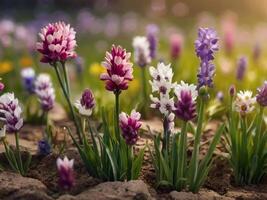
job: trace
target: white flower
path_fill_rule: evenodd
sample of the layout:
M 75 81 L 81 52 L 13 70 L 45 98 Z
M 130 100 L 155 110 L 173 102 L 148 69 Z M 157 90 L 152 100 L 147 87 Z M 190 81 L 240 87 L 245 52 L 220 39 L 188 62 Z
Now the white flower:
M 151 84 L 152 88 L 152 92 L 156 92 L 156 91 L 165 95 L 169 93 L 171 90 L 177 84 L 172 82 L 173 73 L 171 68 L 171 64 L 167 65 L 164 65 L 164 63 L 158 63 L 157 68 L 151 67 L 149 69 L 150 75 L 151 75 L 153 79 L 152 82 L 150 79 L 149 83 Z
M 240 91 L 237 95 L 235 102 L 235 110 L 241 114 L 244 115 L 253 111 L 255 107 L 254 104 L 255 106 L 256 101 L 256 97 L 251 96 L 253 95 L 252 91 Z
M 134 37 L 132 45 L 133 45 L 134 49 L 134 59 L 137 64 L 142 67 L 146 66 L 147 64 L 151 62 L 150 52 L 149 47 L 149 43 L 146 37 L 142 36 L 138 36 Z
M 35 77 L 35 72 L 33 68 L 29 67 L 22 69 L 21 72 L 21 77 L 24 79 L 30 79 Z
M 57 161 L 57 167 L 60 171 L 61 168 L 69 169 L 72 169 L 74 164 L 74 159 L 69 160 L 65 155 L 64 159 L 58 158 Z
M 82 105 L 80 101 L 81 100 L 77 100 L 74 105 L 75 105 L 75 106 L 78 110 L 79 114 L 85 116 L 89 116 L 87 117 L 91 116 L 93 109 L 89 109 Z
M 197 86 L 193 84 L 188 85 L 190 84 L 183 82 L 185 81 L 181 81 L 181 83 L 176 85 L 174 89 L 174 92 L 178 99 L 178 100 L 180 99 L 181 91 L 187 91 L 191 93 L 192 100 L 195 101 L 198 95 L 197 88 L 196 90 Z
M 168 122 L 168 131 L 170 131 L 172 133 L 174 131 L 175 123 L 174 124 L 175 114 L 174 113 L 170 113 L 167 118 Z
M 160 112 L 166 116 L 170 114 L 170 113 L 174 108 L 174 99 L 169 97 L 169 95 L 162 95 L 161 93 L 160 98 L 155 97 L 151 95 L 150 94 L 151 101 L 152 99 L 152 105 L 151 103 L 150 107 L 153 108 L 159 109 Z

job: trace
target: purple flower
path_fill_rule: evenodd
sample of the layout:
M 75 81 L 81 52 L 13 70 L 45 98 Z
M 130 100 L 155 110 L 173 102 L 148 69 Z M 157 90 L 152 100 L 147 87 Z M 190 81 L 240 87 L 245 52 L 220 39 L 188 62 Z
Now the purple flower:
M 219 91 L 216 95 L 217 100 L 221 102 L 223 101 L 224 97 L 224 95 L 222 91 Z
M 105 81 L 107 90 L 115 92 L 120 92 L 121 90 L 125 90 L 128 88 L 129 80 L 130 82 L 133 78 L 133 65 L 130 61 L 130 59 L 131 53 L 127 53 L 125 49 L 124 50 L 121 46 L 117 46 L 113 45 L 111 51 L 112 52 L 106 52 L 106 54 L 105 61 L 101 64 L 106 67 L 107 71 L 108 72 L 100 74 L 100 79 L 104 81 Z
M 157 51 L 157 41 L 158 43 L 157 35 L 159 30 L 157 25 L 153 24 L 149 24 L 146 28 L 147 35 L 147 39 L 149 43 L 150 55 L 151 59 L 154 59 L 156 57 Z
M 41 104 L 41 106 L 44 111 L 48 111 L 52 109 L 55 103 L 55 91 L 53 87 L 52 82 L 49 75 L 47 74 L 40 74 L 37 78 L 35 82 L 35 92 L 38 97 L 39 101 Z
M 195 50 L 198 57 L 203 61 L 209 61 L 214 59 L 214 55 L 213 55 L 216 50 L 217 52 L 219 48 L 218 44 L 218 40 L 216 31 L 210 28 L 199 28 L 198 31 L 198 38 L 195 42 Z
M 22 81 L 25 89 L 31 94 L 34 93 L 35 88 L 34 83 L 36 78 L 34 69 L 30 67 L 28 68 L 22 69 L 21 72 Z
M 20 129 L 23 125 L 22 110 L 20 106 L 19 105 L 18 99 L 16 99 L 13 93 L 4 93 L 0 98 L 0 120 L 5 122 L 7 132 L 11 132 L 10 133 L 19 131 Z
M 135 145 L 138 139 L 138 131 L 141 126 L 142 125 L 140 120 L 141 116 L 141 114 L 140 113 L 135 111 L 136 110 L 132 110 L 130 116 L 123 112 L 119 115 L 119 124 L 122 131 L 122 135 L 128 145 Z
M 69 24 L 67 25 L 63 22 L 58 22 L 56 23 L 48 24 L 46 27 L 42 28 L 40 33 L 39 34 L 41 41 L 37 43 L 37 49 L 42 55 L 41 62 L 47 63 L 58 62 L 56 61 L 65 62 L 67 59 L 76 57 L 76 54 L 74 50 L 76 45 L 75 35 L 76 33 L 73 28 L 71 28 Z
M 5 86 L 1 81 L 0 83 L 0 92 L 2 92 L 4 90 Z
M 74 160 L 72 159 L 70 160 L 65 156 L 63 160 L 60 158 L 57 159 L 57 167 L 59 174 L 59 184 L 63 189 L 67 189 L 67 190 L 72 188 L 74 184 L 74 173 L 73 168 Z
M 174 60 L 178 59 L 180 57 L 182 49 L 183 44 L 183 40 L 181 35 L 177 34 L 175 34 L 171 36 L 170 41 L 170 50 L 171 58 Z
M 261 88 L 258 88 L 258 93 L 256 97 L 257 102 L 262 106 L 264 107 L 267 106 L 267 82 L 266 80 Z
M 198 79 L 198 88 L 202 87 L 203 86 L 213 87 L 213 78 L 215 74 L 215 68 L 214 64 L 208 61 L 202 61 L 200 65 L 199 70 L 197 75 Z
M 237 65 L 237 71 L 236 76 L 237 80 L 241 81 L 244 77 L 247 66 L 247 58 L 243 56 L 239 58 Z
M 182 90 L 180 93 L 180 97 L 177 102 L 176 101 L 174 105 L 175 109 L 174 112 L 177 117 L 185 121 L 188 121 L 194 119 L 196 116 L 196 104 L 192 97 L 192 95 L 190 91 L 186 90 Z
M 92 91 L 89 89 L 85 89 L 80 100 L 75 103 L 75 105 L 81 115 L 88 116 L 90 116 L 92 113 L 92 111 L 95 106 L 95 101 Z
M 51 146 L 47 140 L 45 139 L 41 139 L 43 140 L 38 141 L 38 151 L 39 155 L 43 155 L 45 156 L 51 153 Z

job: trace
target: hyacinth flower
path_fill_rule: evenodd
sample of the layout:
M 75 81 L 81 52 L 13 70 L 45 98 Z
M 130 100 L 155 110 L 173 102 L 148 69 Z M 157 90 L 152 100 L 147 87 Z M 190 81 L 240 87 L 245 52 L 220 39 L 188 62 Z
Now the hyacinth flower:
M 246 71 L 247 65 L 247 58 L 243 56 L 241 57 L 240 57 L 237 63 L 237 67 L 236 78 L 238 81 L 242 81 L 244 77 Z
M 43 121 L 47 122 L 47 115 L 50 110 L 54 107 L 55 101 L 55 92 L 50 76 L 47 74 L 43 73 L 43 74 L 38 75 L 34 84 L 35 86 L 35 93 L 38 98 L 38 102 L 39 101 L 43 112 L 42 115 Z
M 142 72 L 141 71 L 142 76 L 143 102 L 143 112 L 146 117 L 147 98 L 147 77 L 146 66 L 150 63 L 152 58 L 151 59 L 150 44 L 148 38 L 143 36 L 137 36 L 135 37 L 134 37 L 132 45 L 133 45 L 134 51 L 134 60 L 137 65 L 141 68 Z
M 144 155 L 144 149 L 140 151 L 138 155 L 134 156 L 133 151 L 133 145 L 135 145 L 139 137 L 138 132 L 142 124 L 140 120 L 141 116 L 141 114 L 140 113 L 135 111 L 136 110 L 132 110 L 131 114 L 129 115 L 123 112 L 119 114 L 119 123 L 122 134 L 123 137 L 127 145 L 126 149 L 127 169 L 127 180 L 137 179 L 140 173 L 141 168 Z
M 57 165 L 58 172 L 59 176 L 59 180 L 58 182 L 60 187 L 65 190 L 70 190 L 74 185 L 75 178 L 74 177 L 74 172 L 73 167 L 74 163 L 74 159 L 69 160 L 65 155 L 64 159 L 58 158 L 56 163 Z
M 20 106 L 19 105 L 18 99 L 16 99 L 13 93 L 6 93 L 1 96 L 0 97 L 0 113 L 1 115 L 0 120 L 4 123 L 4 127 L 1 134 L 3 138 L 2 139 L 3 143 L 5 147 L 5 155 L 12 169 L 17 172 L 24 176 L 25 176 L 28 170 L 30 162 L 31 162 L 31 156 L 29 153 L 27 159 L 24 163 L 22 160 L 20 149 L 19 140 L 19 131 L 23 125 L 22 110 Z M 5 130 L 9 133 L 15 133 L 16 149 L 13 150 L 9 145 L 5 139 Z
M 253 95 L 252 91 L 241 91 L 236 94 L 230 90 L 230 94 L 229 117 L 227 124 L 226 135 L 228 143 L 228 151 L 230 156 L 229 160 L 233 171 L 236 184 L 241 185 L 254 184 L 258 184 L 266 173 L 267 156 L 266 151 L 267 137 L 266 132 L 266 128 L 262 125 L 263 117 L 263 111 L 267 104 L 266 102 L 267 96 L 267 84 L 266 81 L 260 89 L 259 87 L 256 97 Z M 253 119 L 248 115 L 252 115 L 255 117 Z
M 198 37 L 196 41 L 195 42 L 195 50 L 196 54 L 200 59 L 200 66 L 199 68 L 197 78 L 198 76 L 198 88 L 200 88 L 203 86 L 208 87 L 212 87 L 213 85 L 213 79 L 215 72 L 215 68 L 213 63 L 212 62 L 214 59 L 214 54 L 219 48 L 218 43 L 218 39 L 216 31 L 210 28 L 199 28 L 198 33 Z
M 23 85 L 25 89 L 29 94 L 33 94 L 35 90 L 34 88 L 34 84 L 36 77 L 34 69 L 30 67 L 26 68 L 25 68 L 21 70 L 21 76 Z
M 149 47 L 150 57 L 151 59 L 155 59 L 157 55 L 157 47 L 158 39 L 157 37 L 159 30 L 158 26 L 154 24 L 149 24 L 146 28 L 147 35 L 146 36 L 149 43 Z
M 49 24 L 43 28 L 39 34 L 40 40 L 37 44 L 37 50 L 43 55 L 40 61 L 44 63 L 48 63 L 55 69 L 58 80 L 64 95 L 67 101 L 77 132 L 80 142 L 82 141 L 80 128 L 78 120 L 75 114 L 73 106 L 71 102 L 70 93 L 69 79 L 66 66 L 65 64 L 67 60 L 75 58 L 76 54 L 75 50 L 76 44 L 75 35 L 76 33 L 72 27 L 68 23 L 68 25 L 62 22 L 53 23 Z

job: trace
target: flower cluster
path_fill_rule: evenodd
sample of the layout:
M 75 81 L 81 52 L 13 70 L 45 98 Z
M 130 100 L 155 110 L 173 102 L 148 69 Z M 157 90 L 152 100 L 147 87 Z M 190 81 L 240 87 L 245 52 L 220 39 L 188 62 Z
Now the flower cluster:
M 22 110 L 20 106 L 19 105 L 18 99 L 16 99 L 13 93 L 4 93 L 0 98 L 0 120 L 5 122 L 6 126 L 6 130 L 9 132 L 17 132 L 23 125 Z
M 60 158 L 57 159 L 57 167 L 59 174 L 59 185 L 64 189 L 69 189 L 73 187 L 74 183 L 74 173 L 73 169 L 74 161 L 73 159 L 70 160 L 66 157 L 65 156 L 63 160 Z
M 150 46 L 149 42 L 147 38 L 142 36 L 137 36 L 133 39 L 134 55 L 134 59 L 137 64 L 141 67 L 144 67 L 151 62 L 150 50 Z
M 27 92 L 28 91 L 30 94 L 35 92 L 35 84 L 34 86 L 35 80 L 36 78 L 34 69 L 30 67 L 26 68 L 25 68 L 21 70 L 21 74 L 23 85 Z
M 195 42 L 195 48 L 196 54 L 200 59 L 201 60 L 200 67 L 198 73 L 198 88 L 205 86 L 212 87 L 213 85 L 213 77 L 215 73 L 215 68 L 211 61 L 214 60 L 214 52 L 218 51 L 219 47 L 218 46 L 218 40 L 216 32 L 213 29 L 209 28 L 199 28 L 198 34 L 198 38 Z
M 76 102 L 75 105 L 81 115 L 86 116 L 90 116 L 92 113 L 92 111 L 95 106 L 95 101 L 92 91 L 89 89 L 85 89 L 82 95 L 81 99 Z
M 147 39 L 149 43 L 149 48 L 151 60 L 152 58 L 153 60 L 156 56 L 157 52 L 157 44 L 158 40 L 157 38 L 158 30 L 159 32 L 157 25 L 153 24 L 149 24 L 147 27 Z
M 131 54 L 126 52 L 127 51 L 120 46 L 117 46 L 113 45 L 111 51 L 112 52 L 106 52 L 106 54 L 105 61 L 101 64 L 106 67 L 107 71 L 108 72 L 100 74 L 100 79 L 104 81 L 105 81 L 107 90 L 115 92 L 120 92 L 121 90 L 125 90 L 128 88 L 129 80 L 130 82 L 133 78 L 133 65 L 130 61 L 130 58 Z
M 130 116 L 123 112 L 119 115 L 119 124 L 122 131 L 122 135 L 128 145 L 135 145 L 138 139 L 138 131 L 142 124 L 140 121 L 141 115 L 140 113 L 135 111 L 136 110 L 132 110 Z
M 239 58 L 237 65 L 237 71 L 236 76 L 237 80 L 241 81 L 244 77 L 247 66 L 247 58 L 243 56 Z
M 190 85 L 181 81 L 181 83 L 176 86 L 174 90 L 177 100 L 174 105 L 175 108 L 174 111 L 177 117 L 185 121 L 188 121 L 194 119 L 196 116 L 196 99 L 198 95 L 198 93 L 196 89 L 197 88 L 196 86 L 192 84 Z
M 256 99 L 256 97 L 253 97 L 253 95 L 252 91 L 240 91 L 237 95 L 235 102 L 235 110 L 241 114 L 241 116 L 244 116 L 249 113 L 253 111 L 255 107 Z
M 258 88 L 258 93 L 256 97 L 256 101 L 258 102 L 260 106 L 265 107 L 267 106 L 267 82 L 266 80 L 261 88 Z
M 35 92 L 38 97 L 41 104 L 41 106 L 44 111 L 48 111 L 52 109 L 54 105 L 55 101 L 55 91 L 52 84 L 50 77 L 48 74 L 41 74 L 36 78 L 35 85 Z
M 58 22 L 56 23 L 48 24 L 46 27 L 42 28 L 40 33 L 39 34 L 41 41 L 37 43 L 37 50 L 41 53 L 43 57 L 42 56 L 41 62 L 47 63 L 51 63 L 59 61 L 64 63 L 67 59 L 76 57 L 75 49 L 76 43 L 75 36 L 76 32 L 71 28 L 69 24 L 67 25 L 63 22 Z

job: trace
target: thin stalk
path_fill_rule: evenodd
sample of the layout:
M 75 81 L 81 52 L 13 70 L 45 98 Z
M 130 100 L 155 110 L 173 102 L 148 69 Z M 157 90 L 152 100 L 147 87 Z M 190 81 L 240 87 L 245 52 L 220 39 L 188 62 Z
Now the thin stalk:
M 189 174 L 190 178 L 189 177 L 190 184 L 190 188 L 194 187 L 195 182 L 197 177 L 198 171 L 197 173 L 199 161 L 198 156 L 199 156 L 200 140 L 201 136 L 202 128 L 204 113 L 204 101 L 201 97 L 200 102 L 200 106 L 198 118 L 197 127 L 194 144 L 193 150 L 192 157 L 190 164 L 190 170 Z
M 179 158 L 178 165 L 178 180 L 179 178 L 178 183 L 178 191 L 182 190 L 185 186 L 185 181 L 181 179 L 186 179 L 185 174 L 185 173 L 187 157 L 186 153 L 187 141 L 187 122 L 183 122 L 182 130 L 181 131 L 181 135 L 179 143 L 180 143 L 178 149 L 179 147 L 179 155 L 178 160 Z
M 16 149 L 18 157 L 19 161 L 18 159 L 19 163 L 18 164 L 20 173 L 23 175 L 25 175 L 24 172 L 22 161 L 20 149 L 19 143 L 19 139 L 18 132 L 15 132 L 16 147 Z
M 147 85 L 146 71 L 146 67 L 142 67 L 141 70 L 142 68 L 142 78 L 143 94 L 143 109 L 145 117 L 147 113 L 146 113 L 147 97 L 147 89 L 146 85 L 147 87 L 146 83 Z
M 128 181 L 131 180 L 132 176 L 132 146 L 128 146 L 127 144 L 127 179 Z
M 76 128 L 78 137 L 79 137 L 80 143 L 82 143 L 81 133 L 79 125 L 76 117 L 74 112 L 74 108 L 73 107 L 68 93 L 65 87 L 59 71 L 57 64 L 54 64 L 54 66 L 56 73 L 58 79 L 64 95 L 67 101 L 69 108 L 70 108 L 72 117 Z
M 119 97 L 120 93 L 119 92 L 115 92 L 115 134 L 117 141 L 121 142 L 120 141 L 120 137 L 119 124 L 119 112 L 120 108 L 119 101 Z
M 168 130 L 168 120 L 166 116 L 164 116 L 163 125 L 163 133 L 164 131 L 163 139 L 162 152 L 168 153 L 169 147 L 169 134 L 170 134 Z
M 254 139 L 255 137 L 254 144 L 255 148 L 256 146 L 256 150 L 254 154 L 254 155 L 256 154 L 257 156 L 259 148 L 259 144 L 261 137 L 261 127 L 263 119 L 263 115 L 264 107 L 262 106 L 260 106 L 260 111 L 257 119 L 256 126 L 256 133 Z
M 66 67 L 65 62 L 61 62 L 61 63 L 63 70 L 63 74 L 64 76 L 66 89 L 69 95 L 70 95 L 70 89 L 69 80 L 68 73 Z

